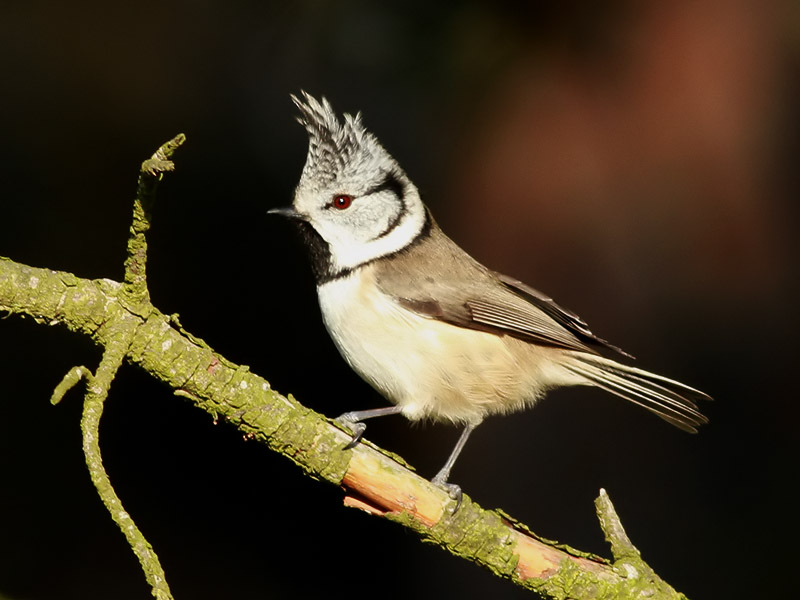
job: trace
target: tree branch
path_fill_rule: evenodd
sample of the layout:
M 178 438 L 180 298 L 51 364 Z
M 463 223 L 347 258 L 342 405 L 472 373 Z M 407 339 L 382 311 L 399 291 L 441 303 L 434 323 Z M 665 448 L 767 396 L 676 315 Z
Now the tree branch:
M 125 361 L 137 365 L 206 412 L 225 419 L 250 438 L 258 440 L 296 463 L 307 475 L 343 487 L 345 504 L 397 522 L 417 532 L 420 537 L 550 599 L 587 598 L 670 600 L 684 597 L 661 580 L 644 562 L 627 537 L 608 496 L 602 489 L 596 504 L 600 524 L 611 545 L 614 562 L 541 539 L 502 511 L 485 510 L 465 495 L 458 511 L 447 493 L 412 472 L 400 458 L 365 441 L 349 451 L 343 449 L 351 437 L 332 420 L 271 389 L 269 382 L 224 358 L 199 339 L 184 331 L 175 317 L 166 316 L 150 303 L 146 282 L 146 234 L 156 184 L 164 172 L 174 167 L 168 158 L 184 139 L 179 135 L 142 165 L 123 284 L 106 279 L 86 280 L 69 273 L 31 267 L 0 257 L 0 310 L 34 318 L 38 323 L 62 324 L 76 333 L 88 335 L 105 351 L 95 376 L 83 366 L 72 369 L 52 395 L 55 403 L 83 377 L 89 382 L 82 424 L 87 463 L 98 491 L 141 561 L 156 598 L 171 598 L 156 557 L 120 504 L 102 468 L 96 434 L 102 406 L 117 368 Z

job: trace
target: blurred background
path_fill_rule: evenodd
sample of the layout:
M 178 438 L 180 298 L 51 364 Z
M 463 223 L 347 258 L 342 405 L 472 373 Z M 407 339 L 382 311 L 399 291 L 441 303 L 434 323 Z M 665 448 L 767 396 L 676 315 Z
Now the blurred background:
M 247 364 L 279 390 L 328 415 L 383 405 L 383 400 L 344 365 L 321 324 L 307 258 L 289 225 L 266 217 L 266 209 L 288 204 L 305 159 L 306 139 L 288 95 L 301 89 L 328 97 L 338 111 L 362 112 L 367 125 L 407 171 L 446 232 L 483 263 L 530 283 L 581 315 L 596 333 L 637 356 L 639 365 L 698 387 L 717 399 L 702 408 L 712 422 L 693 437 L 597 389 L 552 392 L 534 411 L 489 420 L 477 430 L 453 472 L 453 480 L 484 507 L 501 507 L 544 536 L 608 556 L 591 501 L 606 487 L 632 539 L 658 574 L 690 598 L 763 598 L 779 595 L 797 520 L 790 484 L 797 476 L 798 205 L 800 144 L 800 5 L 776 0 L 553 2 L 364 2 L 146 1 L 127 3 L 75 2 L 3 2 L 0 6 L 0 253 L 22 263 L 74 272 L 81 277 L 120 279 L 138 167 L 159 145 L 181 131 L 189 137 L 159 195 L 149 253 L 150 290 L 158 309 L 180 313 L 184 326 L 233 361 Z M 176 598 L 411 597 L 528 598 L 532 595 L 419 541 L 402 528 L 341 507 L 341 490 L 306 479 L 293 465 L 186 403 L 133 367 L 124 367 L 114 385 L 101 428 L 105 463 L 124 504 L 157 550 Z M 137 562 L 94 492 L 84 465 L 79 430 L 81 395 L 74 391 L 56 408 L 47 403 L 52 389 L 75 363 L 96 367 L 100 351 L 83 337 L 12 316 L 0 323 L 0 596 L 11 600 L 138 599 L 150 596 Z M 448 426 L 414 426 L 397 417 L 370 423 L 368 438 L 406 458 L 429 478 L 439 469 L 459 433 Z

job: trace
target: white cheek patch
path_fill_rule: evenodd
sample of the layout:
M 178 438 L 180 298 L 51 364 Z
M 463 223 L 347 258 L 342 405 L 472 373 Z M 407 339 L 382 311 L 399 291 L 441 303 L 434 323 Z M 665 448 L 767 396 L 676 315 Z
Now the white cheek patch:
M 372 233 L 371 239 L 364 240 L 359 236 L 343 231 L 334 233 L 320 231 L 321 235 L 329 242 L 333 265 L 339 270 L 349 270 L 380 257 L 388 255 L 398 251 L 410 244 L 420 233 L 424 227 L 426 218 L 425 209 L 421 201 L 417 198 L 412 198 L 410 202 L 405 203 L 405 210 L 397 217 L 393 215 L 387 222 L 384 228 L 379 228 L 377 236 L 364 227 L 363 232 L 368 234 Z M 397 222 L 390 230 L 383 231 L 393 221 Z

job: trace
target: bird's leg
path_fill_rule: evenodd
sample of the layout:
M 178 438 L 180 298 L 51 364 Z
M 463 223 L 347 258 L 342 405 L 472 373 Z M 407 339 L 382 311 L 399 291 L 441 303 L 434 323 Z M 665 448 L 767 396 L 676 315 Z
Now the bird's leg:
M 470 435 L 477 425 L 477 423 L 469 423 L 463 430 L 455 446 L 445 464 L 439 472 L 435 475 L 431 481 L 435 485 L 445 489 L 454 500 L 456 500 L 456 505 L 453 512 L 459 509 L 462 499 L 462 492 L 460 486 L 452 483 L 448 483 L 450 472 Z
M 366 424 L 363 423 L 364 420 L 372 418 L 397 414 L 401 412 L 401 407 L 397 406 L 391 406 L 389 407 L 348 412 L 341 415 L 335 419 L 338 423 L 342 424 L 352 431 L 353 437 L 351 441 L 346 445 L 344 449 L 350 449 L 357 445 L 361 440 L 366 429 Z

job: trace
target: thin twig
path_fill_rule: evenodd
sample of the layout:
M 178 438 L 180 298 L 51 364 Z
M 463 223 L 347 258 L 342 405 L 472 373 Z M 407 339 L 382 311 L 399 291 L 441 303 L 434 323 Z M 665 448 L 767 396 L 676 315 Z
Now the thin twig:
M 60 403 L 66 393 L 81 381 L 81 379 L 85 379 L 91 384 L 94 376 L 88 368 L 84 366 L 76 366 L 68 371 L 54 390 L 49 403 L 53 405 Z
M 124 342 L 111 345 L 107 347 L 96 374 L 91 380 L 85 397 L 81 425 L 83 436 L 83 448 L 88 469 L 93 483 L 103 503 L 122 532 L 139 560 L 154 597 L 160 600 L 173 600 L 169 589 L 163 569 L 153 549 L 123 506 L 111 483 L 103 464 L 99 441 L 99 428 L 104 405 L 111 383 L 124 359 L 126 348 Z
M 173 154 L 185 141 L 185 134 L 180 134 L 164 144 L 147 160 L 142 163 L 139 176 L 136 196 L 134 200 L 132 222 L 127 247 L 127 257 L 125 262 L 124 293 L 130 299 L 133 310 L 149 306 L 149 295 L 146 277 L 147 247 L 146 234 L 151 224 L 151 210 L 155 200 L 155 193 L 158 182 L 162 179 L 164 173 L 174 171 L 174 163 L 170 160 Z
M 598 497 L 595 501 L 597 516 L 606 539 L 609 542 L 612 554 L 615 559 L 636 558 L 640 558 L 640 553 L 636 547 L 632 543 L 624 529 L 613 505 L 605 489 L 601 489 Z

